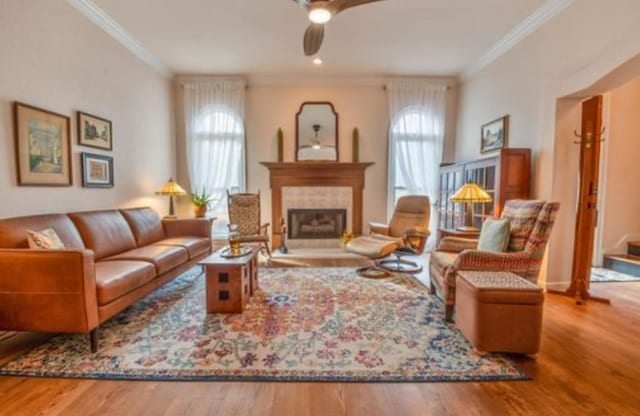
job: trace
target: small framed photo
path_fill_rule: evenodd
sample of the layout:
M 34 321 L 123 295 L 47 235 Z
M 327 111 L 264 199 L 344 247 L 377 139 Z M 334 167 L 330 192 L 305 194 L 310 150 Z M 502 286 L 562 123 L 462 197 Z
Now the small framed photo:
M 70 117 L 18 102 L 14 102 L 14 128 L 18 186 L 72 186 L 72 174 L 70 134 Z
M 81 145 L 106 150 L 112 150 L 112 125 L 111 121 L 86 113 L 78 111 L 77 116 L 78 144 Z
M 481 153 L 485 153 L 507 147 L 508 139 L 509 117 L 510 116 L 506 115 L 483 125 L 481 129 Z
M 111 188 L 114 186 L 113 171 L 113 157 L 82 152 L 81 154 L 82 162 L 82 183 L 83 187 L 92 188 Z

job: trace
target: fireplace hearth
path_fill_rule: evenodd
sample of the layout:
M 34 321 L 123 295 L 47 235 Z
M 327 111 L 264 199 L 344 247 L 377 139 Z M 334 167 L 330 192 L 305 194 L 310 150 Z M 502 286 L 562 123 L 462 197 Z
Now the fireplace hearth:
M 346 229 L 347 213 L 347 209 L 290 209 L 287 211 L 288 223 L 288 238 L 292 240 L 301 239 L 336 239 L 340 238 Z

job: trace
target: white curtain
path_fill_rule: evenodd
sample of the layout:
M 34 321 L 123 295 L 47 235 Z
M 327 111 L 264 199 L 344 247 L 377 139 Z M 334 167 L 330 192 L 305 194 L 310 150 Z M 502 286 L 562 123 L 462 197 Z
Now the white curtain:
M 209 206 L 211 215 L 217 217 L 214 233 L 219 233 L 227 227 L 227 211 L 226 190 L 242 193 L 245 189 L 245 145 L 244 112 L 246 83 L 242 80 L 221 79 L 184 83 L 184 104 L 186 139 L 186 152 L 190 183 L 192 192 L 202 192 L 203 190 L 212 195 L 212 200 Z
M 439 166 L 442 161 L 445 119 L 446 85 L 433 84 L 422 80 L 395 80 L 388 83 L 387 88 L 390 115 L 389 144 L 389 176 L 388 211 L 391 216 L 397 198 L 403 195 L 427 195 L 431 202 L 430 229 L 432 233 L 427 245 L 428 250 L 434 247 L 437 222 L 437 213 L 436 208 Z

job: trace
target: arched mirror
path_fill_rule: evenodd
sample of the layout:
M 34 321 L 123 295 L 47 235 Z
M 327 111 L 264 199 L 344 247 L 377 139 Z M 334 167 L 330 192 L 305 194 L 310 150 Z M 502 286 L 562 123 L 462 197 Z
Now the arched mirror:
M 296 161 L 338 161 L 338 115 L 330 102 L 305 102 L 301 106 L 299 111 L 296 116 Z

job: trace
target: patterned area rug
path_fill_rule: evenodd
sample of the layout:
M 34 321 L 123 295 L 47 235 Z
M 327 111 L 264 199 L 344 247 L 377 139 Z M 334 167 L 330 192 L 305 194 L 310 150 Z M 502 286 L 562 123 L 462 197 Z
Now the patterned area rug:
M 444 322 L 441 301 L 428 295 L 426 288 L 409 277 L 398 275 L 386 280 L 371 280 L 357 276 L 352 268 L 320 268 L 260 269 L 261 290 L 252 298 L 243 314 L 205 314 L 205 280 L 199 269 L 195 268 L 132 306 L 106 324 L 100 333 L 100 348 L 97 354 L 90 354 L 85 335 L 61 335 L 7 364 L 0 372 L 5 375 L 158 380 L 320 381 L 337 381 L 354 382 L 521 380 L 529 378 L 510 359 L 501 355 L 478 356 L 455 327 Z
M 618 272 L 613 270 L 601 268 L 595 268 L 595 267 L 591 269 L 591 282 L 595 282 L 599 283 L 604 282 L 640 282 L 640 277 L 638 277 Z

